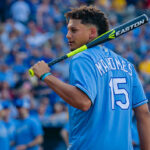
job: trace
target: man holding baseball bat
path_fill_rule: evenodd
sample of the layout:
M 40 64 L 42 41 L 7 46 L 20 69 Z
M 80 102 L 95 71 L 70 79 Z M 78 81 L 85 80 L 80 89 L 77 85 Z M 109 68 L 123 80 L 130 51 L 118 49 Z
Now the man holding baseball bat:
M 86 50 L 86 51 L 80 53 L 73 57 L 70 63 L 70 84 L 66 84 L 55 77 L 50 73 L 50 69 L 44 61 L 40 61 L 31 68 L 34 72 L 36 76 L 42 80 L 61 97 L 69 104 L 69 124 L 70 128 L 69 133 L 69 150 L 132 150 L 131 124 L 132 114 L 132 109 L 134 110 L 137 120 L 142 150 L 150 150 L 150 115 L 147 104 L 147 100 L 137 74 L 132 64 L 125 59 L 106 48 L 102 46 L 96 46 Z M 68 22 L 68 31 L 67 36 L 69 44 L 70 50 L 74 50 L 90 42 L 100 35 L 108 31 L 108 21 L 103 12 L 91 6 L 89 7 L 84 6 L 73 10 L 65 14 Z M 113 35 L 111 35 L 112 39 Z

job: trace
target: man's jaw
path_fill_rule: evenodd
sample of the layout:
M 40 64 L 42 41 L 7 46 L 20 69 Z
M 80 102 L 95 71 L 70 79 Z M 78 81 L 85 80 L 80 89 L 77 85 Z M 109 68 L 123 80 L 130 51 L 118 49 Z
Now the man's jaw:
M 82 46 L 81 44 L 81 46 L 76 44 L 74 41 L 69 41 L 68 44 L 71 52 L 72 51 L 73 51 Z
M 73 41 L 69 41 L 68 44 L 71 51 L 72 51 L 76 48 L 73 47 L 74 43 Z

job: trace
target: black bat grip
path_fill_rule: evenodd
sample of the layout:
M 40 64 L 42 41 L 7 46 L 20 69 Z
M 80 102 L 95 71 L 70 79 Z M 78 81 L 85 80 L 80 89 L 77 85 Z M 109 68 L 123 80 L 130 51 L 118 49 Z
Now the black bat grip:
M 68 58 L 67 55 L 63 55 L 65 56 L 62 56 L 48 63 L 49 68 L 50 67 L 55 64 L 59 62 Z
M 59 62 L 66 59 L 67 57 L 68 59 L 67 55 L 65 55 L 63 56 L 58 58 L 48 63 L 49 68 L 50 67 L 58 62 Z M 32 78 L 34 75 L 34 71 L 31 69 L 29 69 L 29 74 Z

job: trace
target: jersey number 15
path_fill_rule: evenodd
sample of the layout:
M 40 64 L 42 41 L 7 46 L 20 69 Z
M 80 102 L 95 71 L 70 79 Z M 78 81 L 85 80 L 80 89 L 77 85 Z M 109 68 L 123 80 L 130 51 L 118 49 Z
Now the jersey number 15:
M 125 88 L 119 88 L 118 85 L 121 84 L 126 84 L 126 78 L 112 78 L 109 83 L 109 86 L 111 90 L 111 97 L 112 105 L 112 109 L 115 109 L 115 104 L 117 105 L 122 109 L 128 109 L 129 105 L 129 97 L 128 93 Z M 125 103 L 124 103 L 120 100 L 115 100 L 115 95 L 124 95 L 125 97 Z

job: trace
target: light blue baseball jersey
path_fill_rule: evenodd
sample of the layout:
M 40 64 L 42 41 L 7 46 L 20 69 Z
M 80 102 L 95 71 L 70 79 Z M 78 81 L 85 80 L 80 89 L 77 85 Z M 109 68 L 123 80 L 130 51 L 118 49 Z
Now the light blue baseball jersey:
M 6 127 L 9 139 L 9 143 L 14 142 L 15 138 L 15 124 L 14 120 L 10 119 L 9 118 L 8 122 L 4 122 L 5 127 Z M 11 146 L 10 149 L 11 150 L 15 150 L 15 146 Z
M 0 149 L 3 150 L 9 150 L 10 146 L 9 139 L 6 127 L 5 128 L 4 122 L 0 120 Z
M 73 57 L 70 63 L 70 84 L 75 86 L 87 94 L 90 99 L 92 104 L 89 110 L 85 112 L 75 108 L 69 105 L 69 124 L 70 128 L 69 135 L 69 149 L 72 150 L 133 150 L 132 141 L 131 130 L 132 108 L 137 107 L 147 102 L 142 86 L 138 78 L 138 76 L 132 64 L 125 59 L 104 47 L 100 46 L 97 46 L 80 53 Z
M 21 120 L 21 119 L 16 121 L 16 131 L 15 142 L 17 146 L 20 145 L 28 144 L 36 138 L 37 136 L 42 135 L 43 135 L 43 133 L 42 128 L 40 124 L 36 119 L 29 117 L 25 118 L 27 119 Z M 35 145 L 37 146 L 34 146 L 30 148 L 27 149 L 29 150 L 37 150 L 39 149 L 39 145 Z

